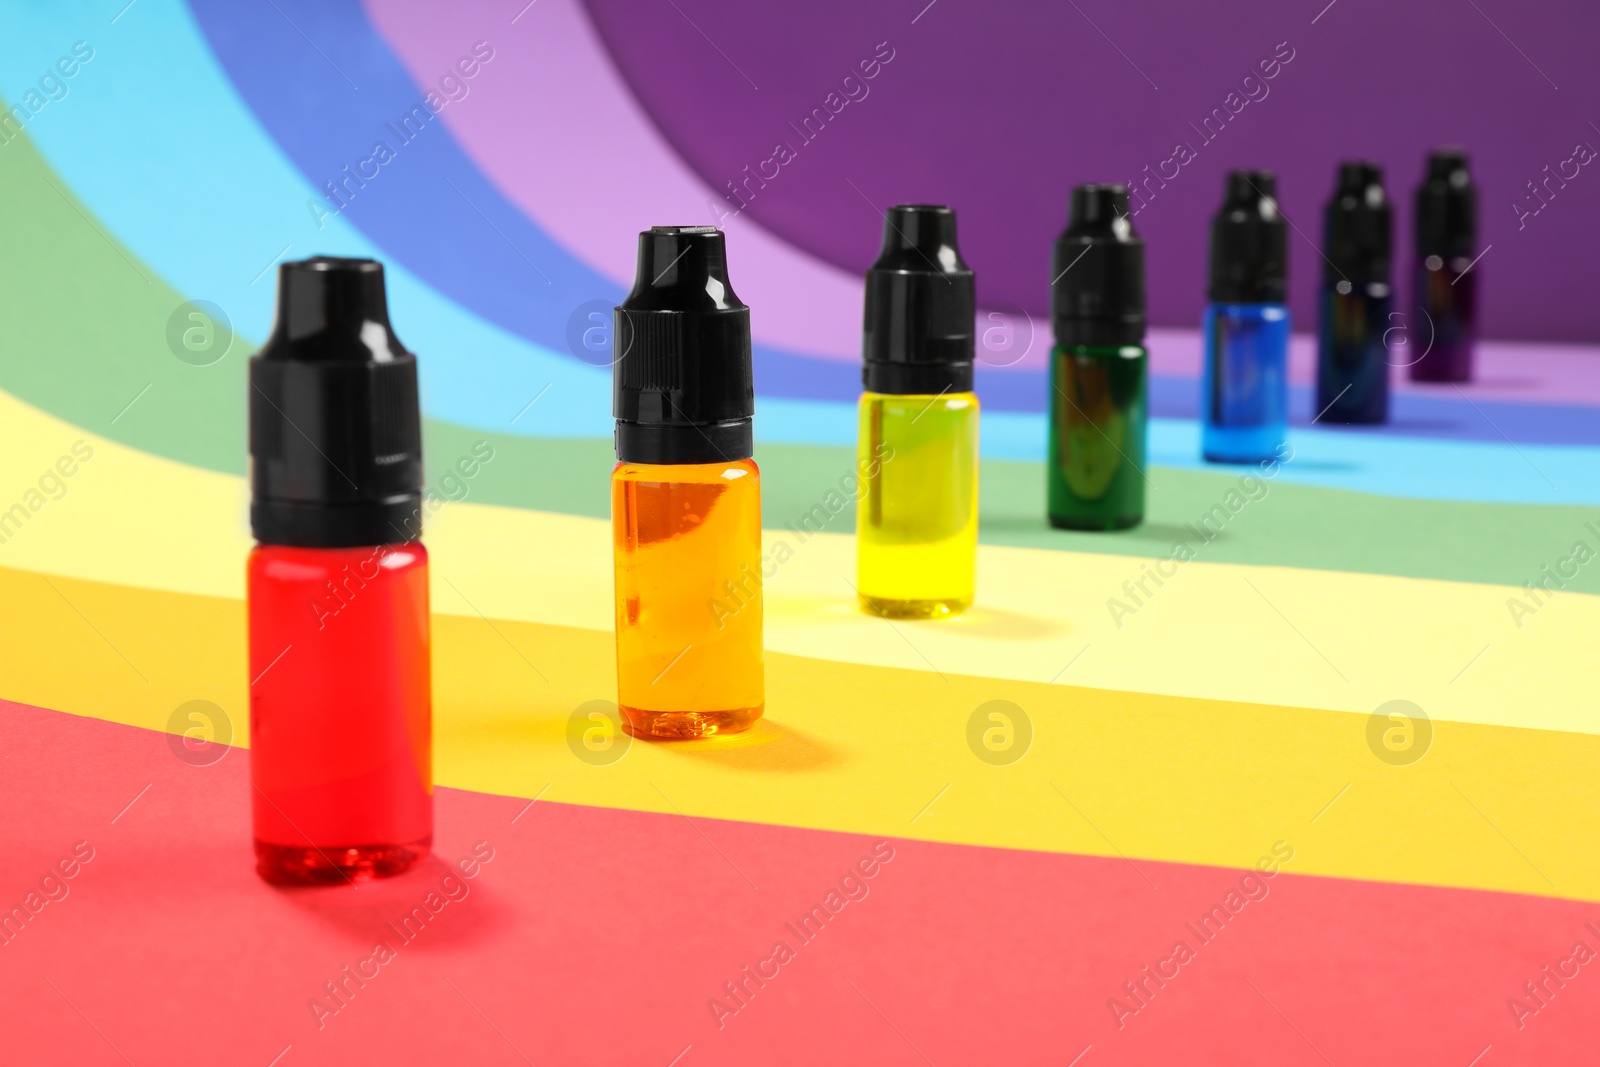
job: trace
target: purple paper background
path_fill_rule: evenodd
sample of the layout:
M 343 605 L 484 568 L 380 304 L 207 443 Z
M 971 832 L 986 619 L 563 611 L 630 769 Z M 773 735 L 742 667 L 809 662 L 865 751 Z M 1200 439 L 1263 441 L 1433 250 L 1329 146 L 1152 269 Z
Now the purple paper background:
M 1321 214 L 1339 158 L 1362 156 L 1382 162 L 1396 213 L 1396 282 L 1410 293 L 1412 197 L 1428 148 L 1453 142 L 1468 147 L 1480 193 L 1480 263 L 1484 334 L 1499 338 L 1600 340 L 1600 159 L 1586 167 L 1519 231 L 1512 203 L 1529 195 L 1525 184 L 1569 157 L 1580 140 L 1600 148 L 1600 10 L 1580 0 L 1517 5 L 1504 0 L 1340 0 L 1244 0 L 1001 4 L 971 0 L 757 4 L 742 0 L 586 0 L 591 16 L 640 102 L 688 163 L 717 190 L 772 154 L 781 139 L 798 152 L 749 203 L 750 215 L 795 245 L 851 271 L 863 271 L 875 255 L 882 223 L 874 207 L 907 201 L 948 202 L 959 210 L 963 254 L 976 270 L 981 304 L 1047 312 L 1051 242 L 1064 224 L 1069 186 L 1086 181 L 1135 181 L 1187 140 L 1199 153 L 1134 219 L 1149 244 L 1150 312 L 1156 324 L 1194 326 L 1204 302 L 1206 235 L 1227 168 L 1252 165 L 1278 171 L 1282 206 L 1292 222 L 1290 289 L 1298 328 L 1312 328 L 1313 297 L 1320 273 Z M 893 61 L 808 145 L 791 128 L 884 40 L 896 50 Z M 1295 57 L 1210 145 L 1191 129 L 1285 40 Z

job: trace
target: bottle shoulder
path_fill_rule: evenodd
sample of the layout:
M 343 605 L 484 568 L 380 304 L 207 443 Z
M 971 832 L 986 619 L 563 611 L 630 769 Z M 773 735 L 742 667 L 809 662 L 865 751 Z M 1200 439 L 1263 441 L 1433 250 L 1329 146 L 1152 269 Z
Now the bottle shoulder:
M 738 482 L 742 481 L 752 485 L 760 482 L 760 469 L 752 458 L 712 463 L 690 464 L 649 464 L 620 461 L 613 467 L 612 483 L 637 482 L 684 484 L 709 484 Z
M 948 392 L 936 394 L 888 394 L 865 391 L 860 395 L 859 406 L 862 410 L 890 407 L 908 407 L 918 411 L 935 410 L 956 412 L 966 410 L 978 411 L 982 406 L 976 392 Z
M 323 581 L 353 568 L 369 579 L 383 573 L 396 574 L 428 566 L 428 553 L 422 542 L 418 540 L 399 544 L 327 548 L 257 544 L 250 553 L 247 565 L 248 574 L 253 579 L 293 581 Z

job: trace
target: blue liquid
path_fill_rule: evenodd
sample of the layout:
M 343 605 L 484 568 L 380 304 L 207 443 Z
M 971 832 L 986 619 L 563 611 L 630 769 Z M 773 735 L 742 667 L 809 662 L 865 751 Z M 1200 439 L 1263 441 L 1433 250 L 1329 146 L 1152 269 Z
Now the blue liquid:
M 1206 460 L 1220 462 L 1255 462 L 1276 457 L 1287 436 L 1288 410 L 1287 366 L 1290 323 L 1288 308 L 1280 304 L 1211 304 L 1206 307 L 1203 325 L 1205 345 L 1201 400 L 1202 450 Z

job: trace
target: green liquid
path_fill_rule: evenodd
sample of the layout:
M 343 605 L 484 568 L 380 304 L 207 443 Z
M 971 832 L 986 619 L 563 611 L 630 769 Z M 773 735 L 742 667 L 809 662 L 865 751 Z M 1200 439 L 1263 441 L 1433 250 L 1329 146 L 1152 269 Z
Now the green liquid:
M 1083 530 L 1125 529 L 1141 522 L 1145 513 L 1148 353 L 1142 346 L 1056 347 L 1051 354 L 1049 440 L 1047 462 L 1049 520 L 1054 527 Z

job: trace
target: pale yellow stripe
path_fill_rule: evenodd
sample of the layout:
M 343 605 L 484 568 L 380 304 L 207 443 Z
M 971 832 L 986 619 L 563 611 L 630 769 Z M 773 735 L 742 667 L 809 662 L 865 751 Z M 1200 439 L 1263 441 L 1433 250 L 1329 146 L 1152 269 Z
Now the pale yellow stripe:
M 1517 590 L 1486 585 L 1295 569 L 1191 562 L 1118 628 L 1105 604 L 1128 580 L 1141 578 L 1148 559 L 989 546 L 980 547 L 979 604 L 963 618 L 937 623 L 893 623 L 864 616 L 853 607 L 853 540 L 825 533 L 804 542 L 782 530 L 767 537 L 786 540 L 796 553 L 767 582 L 766 639 L 769 650 L 856 663 L 1127 691 L 1366 713 L 1391 698 L 1411 699 L 1436 719 L 1600 734 L 1600 712 L 1582 672 L 1600 624 L 1600 598 L 1564 593 L 1517 629 L 1505 605 Z M 0 395 L 0 508 L 15 500 L 78 439 L 91 441 L 96 455 L 69 481 L 67 497 L 47 503 L 0 551 L 0 565 L 132 586 L 234 598 L 243 594 L 243 561 L 250 545 L 243 480 L 167 461 L 85 433 L 8 396 Z M 597 519 L 468 504 L 447 504 L 428 526 L 438 612 L 610 631 L 612 586 L 608 525 Z

